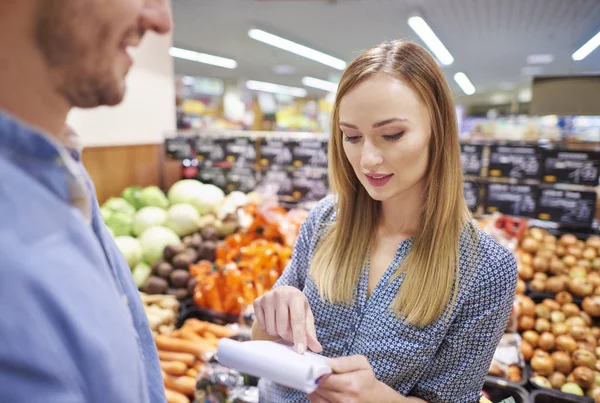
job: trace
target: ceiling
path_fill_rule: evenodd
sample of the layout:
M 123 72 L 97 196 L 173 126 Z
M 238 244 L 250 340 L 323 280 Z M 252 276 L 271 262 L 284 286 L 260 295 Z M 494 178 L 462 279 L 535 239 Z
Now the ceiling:
M 522 69 L 527 66 L 527 55 L 549 53 L 555 57 L 553 63 L 538 66 L 540 75 L 600 73 L 600 48 L 580 62 L 571 61 L 571 54 L 600 30 L 600 0 L 324 0 L 173 0 L 175 28 L 174 46 L 235 59 L 239 67 L 232 70 L 175 59 L 175 73 L 236 80 L 247 79 L 259 80 L 302 87 L 301 80 L 305 75 L 325 79 L 341 74 L 337 70 L 251 39 L 246 35 L 250 28 L 256 27 L 348 61 L 352 59 L 361 51 L 383 41 L 400 38 L 414 40 L 422 44 L 407 22 L 409 15 L 420 13 L 454 57 L 454 64 L 442 68 L 459 101 L 488 99 L 499 92 L 512 93 L 529 86 L 532 77 L 523 74 Z M 477 94 L 470 97 L 464 96 L 452 78 L 457 71 L 465 72 L 476 88 Z M 277 65 L 292 65 L 296 72 L 291 75 L 277 75 L 272 70 Z

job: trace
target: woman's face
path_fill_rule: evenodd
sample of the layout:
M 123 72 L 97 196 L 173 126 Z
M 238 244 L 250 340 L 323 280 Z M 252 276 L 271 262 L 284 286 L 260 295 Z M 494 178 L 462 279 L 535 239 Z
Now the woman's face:
M 339 124 L 342 131 L 344 151 L 358 178 L 373 199 L 383 202 L 404 195 L 413 190 L 418 189 L 423 183 L 428 164 L 428 147 L 431 134 L 430 121 L 427 108 L 413 91 L 399 79 L 384 73 L 379 73 L 356 86 L 341 99 L 339 110 Z

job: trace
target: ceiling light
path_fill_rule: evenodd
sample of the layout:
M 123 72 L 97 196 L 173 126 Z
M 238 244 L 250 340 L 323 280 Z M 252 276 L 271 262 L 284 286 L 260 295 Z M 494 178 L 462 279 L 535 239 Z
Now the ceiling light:
M 285 86 L 277 84 L 258 81 L 250 80 L 246 82 L 246 87 L 251 90 L 273 93 L 277 94 L 288 95 L 296 97 L 305 97 L 307 94 L 307 90 L 303 88 Z
M 553 62 L 555 57 L 551 54 L 531 54 L 526 59 L 528 64 L 549 64 Z
M 461 72 L 459 72 L 454 75 L 455 80 L 462 90 L 466 95 L 471 95 L 475 93 L 475 88 L 471 82 L 468 78 L 465 73 Z
M 303 85 L 310 87 L 319 89 L 330 92 L 337 92 L 338 85 L 330 81 L 323 80 L 311 77 L 304 77 L 302 80 Z
M 273 71 L 275 74 L 284 75 L 291 75 L 295 73 L 297 69 L 293 66 L 289 65 L 277 65 L 273 67 Z
M 248 31 L 249 37 L 256 40 L 267 44 L 315 61 L 339 70 L 344 70 L 346 67 L 346 62 L 342 60 L 313 49 L 286 39 L 258 29 L 252 29 Z
M 454 58 L 429 26 L 424 19 L 418 16 L 413 16 L 408 19 L 408 24 L 423 41 L 440 62 L 444 65 L 448 65 L 453 64 Z
M 572 59 L 576 61 L 582 60 L 586 57 L 600 45 L 600 31 L 595 35 L 587 42 L 576 51 L 572 55 Z
M 237 67 L 237 63 L 235 60 L 212 55 L 189 50 L 173 47 L 169 48 L 169 54 L 173 57 L 197 62 L 226 68 L 230 69 L 234 69 Z

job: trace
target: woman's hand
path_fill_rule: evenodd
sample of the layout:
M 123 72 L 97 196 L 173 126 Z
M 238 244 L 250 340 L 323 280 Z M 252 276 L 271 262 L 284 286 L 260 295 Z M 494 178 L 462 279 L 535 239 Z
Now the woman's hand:
M 310 403 L 358 403 L 381 402 L 382 397 L 380 392 L 382 384 L 376 378 L 371 366 L 368 361 L 364 356 L 351 356 L 328 360 L 333 372 L 333 373 L 322 378 L 316 391 L 308 396 Z
M 293 343 L 299 353 L 304 353 L 307 348 L 317 353 L 322 351 L 322 347 L 317 339 L 314 322 L 314 318 L 306 297 L 300 290 L 294 287 L 282 286 L 271 291 L 258 298 L 254 302 L 254 308 L 257 322 L 261 329 L 266 332 L 271 336 L 277 336 L 288 342 Z

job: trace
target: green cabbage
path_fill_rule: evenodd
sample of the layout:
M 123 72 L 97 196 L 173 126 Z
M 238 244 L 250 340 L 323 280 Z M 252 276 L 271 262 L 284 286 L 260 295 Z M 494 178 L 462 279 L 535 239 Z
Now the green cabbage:
M 126 200 L 129 203 L 135 208 L 138 210 L 143 206 L 141 206 L 140 197 L 140 193 L 142 189 L 140 186 L 130 186 L 123 190 L 122 194 L 122 198 Z
M 138 240 L 130 236 L 119 236 L 115 238 L 115 242 L 121 252 L 125 258 L 130 268 L 133 269 L 142 259 L 142 249 L 140 244 Z
M 192 204 L 198 211 L 202 215 L 209 213 L 215 212 L 217 208 L 224 201 L 225 196 L 222 190 L 213 185 L 204 185 L 200 182 L 196 180 L 187 179 L 181 180 L 175 183 L 168 192 L 168 196 L 171 204 Z
M 134 279 L 136 285 L 138 289 L 142 287 L 150 276 L 152 271 L 151 266 L 144 262 L 139 262 L 132 270 L 132 275 Z
M 116 198 L 114 197 L 107 200 L 101 208 L 114 212 L 119 212 L 131 215 L 135 215 L 136 209 L 123 198 Z
M 168 217 L 166 226 L 170 228 L 176 232 L 178 236 L 183 237 L 191 234 L 200 229 L 201 219 L 199 214 L 195 207 L 189 204 L 177 204 L 170 207 L 168 211 Z
M 153 206 L 165 209 L 169 208 L 169 201 L 164 193 L 161 189 L 156 186 L 151 186 L 145 188 L 139 192 L 139 197 L 140 207 L 144 207 Z
M 144 207 L 139 210 L 135 216 L 133 227 L 133 233 L 136 237 L 140 235 L 147 229 L 154 226 L 160 226 L 164 225 L 167 220 L 167 212 L 159 207 L 150 206 L 148 207 Z
M 160 226 L 155 226 L 144 231 L 138 239 L 142 247 L 143 255 L 143 260 L 148 264 L 152 265 L 162 258 L 164 249 L 168 245 L 181 244 L 180 238 L 174 231 L 168 228 Z
M 128 236 L 132 234 L 134 215 L 121 212 L 113 212 L 105 223 L 113 232 L 115 236 Z

